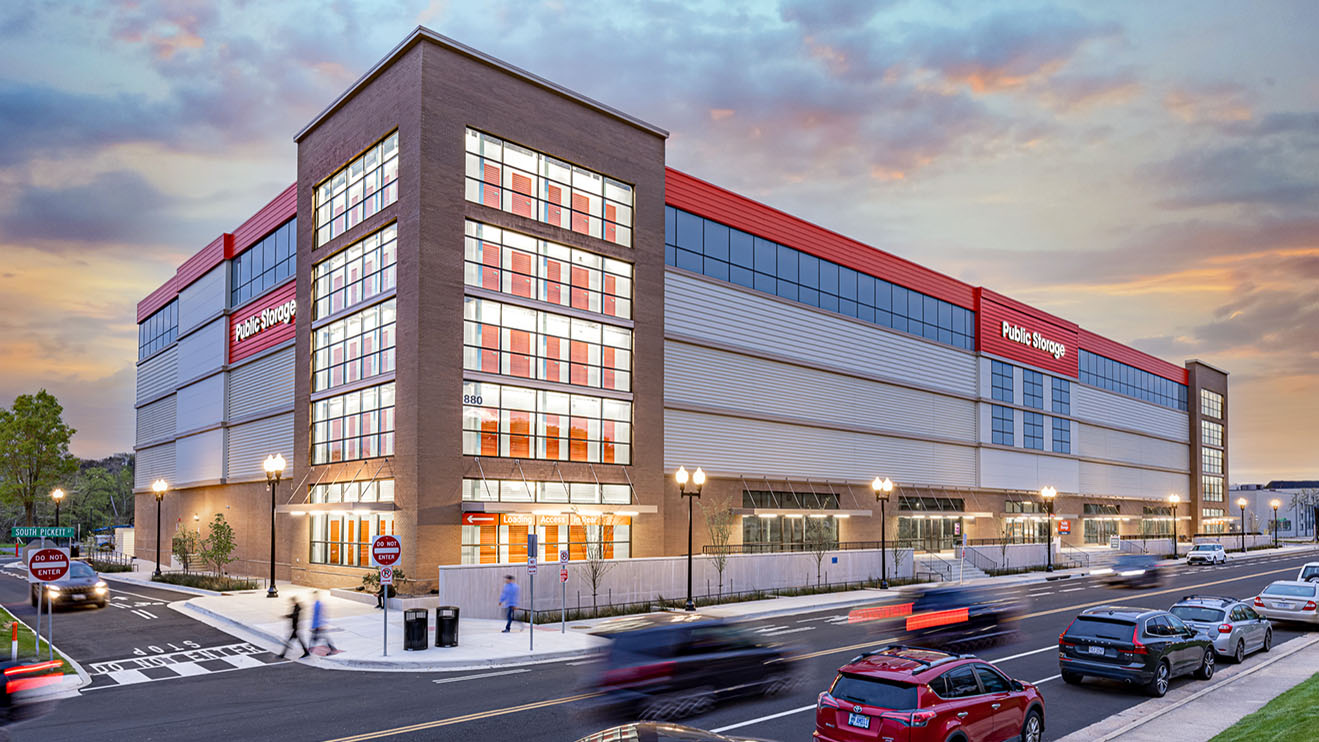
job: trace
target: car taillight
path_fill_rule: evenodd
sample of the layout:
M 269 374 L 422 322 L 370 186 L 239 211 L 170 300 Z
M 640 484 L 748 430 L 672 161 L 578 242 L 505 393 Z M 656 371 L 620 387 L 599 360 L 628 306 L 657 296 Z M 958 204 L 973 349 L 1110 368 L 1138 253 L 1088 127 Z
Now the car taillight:
M 1255 597 L 1253 602 L 1254 606 L 1259 607 L 1264 607 L 1264 602 L 1260 596 Z
M 823 692 L 819 694 L 817 701 L 817 710 L 821 710 L 825 708 L 829 708 L 836 709 L 840 708 L 838 702 L 827 692 Z
M 1225 634 L 1229 633 L 1233 630 L 1233 626 L 1230 624 L 1220 624 L 1218 627 L 1218 632 Z
M 924 727 L 937 716 L 937 712 L 930 710 L 925 711 L 903 712 L 888 711 L 880 713 L 880 718 L 895 721 L 907 726 L 918 727 Z
M 636 683 L 670 675 L 676 665 L 672 661 L 647 665 L 634 666 L 607 671 L 602 678 L 603 683 L 607 685 L 623 685 Z
M 1304 606 L 1303 610 L 1311 611 L 1316 609 L 1318 607 L 1315 601 L 1307 601 Z
M 1058 640 L 1059 646 L 1075 646 L 1074 642 L 1070 642 L 1065 639 L 1065 634 L 1060 634 Z
M 924 711 L 916 711 L 911 714 L 911 725 L 914 727 L 924 727 L 937 716 L 937 712 L 930 710 Z
M 1138 625 L 1133 628 L 1132 645 L 1133 643 L 1133 647 L 1129 652 L 1133 654 L 1147 654 L 1148 652 L 1147 647 L 1138 640 L 1139 627 Z

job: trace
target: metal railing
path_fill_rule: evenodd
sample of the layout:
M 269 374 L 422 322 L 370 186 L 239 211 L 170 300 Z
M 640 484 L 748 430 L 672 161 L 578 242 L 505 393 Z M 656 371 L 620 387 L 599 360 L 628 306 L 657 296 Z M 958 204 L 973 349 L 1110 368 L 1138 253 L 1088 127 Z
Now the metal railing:
M 914 566 L 916 576 L 918 581 L 923 574 L 935 578 L 931 581 L 950 581 L 953 576 L 954 564 L 931 552 L 923 554 L 916 558 Z
M 1079 549 L 1060 543 L 1060 547 L 1055 556 L 1055 566 L 1063 568 L 1088 568 L 1090 564 L 1089 554 Z
M 996 561 L 979 551 L 968 549 L 959 549 L 960 556 L 978 569 L 988 574 L 1003 569 Z
M 708 555 L 721 554 L 810 553 L 820 551 L 877 550 L 881 548 L 881 541 L 850 541 L 816 544 L 808 542 L 754 543 L 749 544 L 707 545 L 702 547 L 702 553 Z M 891 539 L 883 542 L 883 547 L 891 551 L 906 550 L 922 550 L 918 547 L 925 542 L 918 540 L 903 540 Z

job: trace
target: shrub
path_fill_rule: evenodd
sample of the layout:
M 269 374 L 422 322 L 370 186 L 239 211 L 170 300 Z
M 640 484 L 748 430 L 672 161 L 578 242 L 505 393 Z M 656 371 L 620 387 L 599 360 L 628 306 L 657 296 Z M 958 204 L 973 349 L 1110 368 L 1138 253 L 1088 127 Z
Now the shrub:
M 152 576 L 153 581 L 221 592 L 232 591 L 250 590 L 259 588 L 260 584 L 255 580 L 236 578 L 225 576 L 193 574 L 185 573 L 164 573 L 159 576 Z
M 93 569 L 100 573 L 128 572 L 133 571 L 133 567 L 129 564 L 99 560 L 92 558 L 85 560 Z

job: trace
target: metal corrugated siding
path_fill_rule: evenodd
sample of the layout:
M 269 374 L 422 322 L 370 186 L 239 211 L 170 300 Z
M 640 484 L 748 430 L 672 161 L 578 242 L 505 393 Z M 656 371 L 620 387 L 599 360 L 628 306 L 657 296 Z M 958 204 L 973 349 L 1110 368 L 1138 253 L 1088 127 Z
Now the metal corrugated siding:
M 665 468 L 700 465 L 714 472 L 800 479 L 869 481 L 879 471 L 901 482 L 974 487 L 975 456 L 973 447 L 838 431 L 675 410 L 665 410 Z
M 1063 492 L 1076 492 L 1078 485 L 1078 462 L 1074 460 L 1042 455 L 1023 450 L 1006 450 L 991 448 L 980 449 L 979 485 L 984 488 L 1035 491 L 1047 484 Z
M 1077 454 L 1081 456 L 1159 467 L 1187 469 L 1189 460 L 1189 445 L 1103 428 L 1081 424 L 1077 439 Z
M 288 406 L 293 403 L 295 374 L 295 347 L 290 347 L 233 369 L 230 373 L 227 420 L 239 420 L 269 410 Z
M 226 335 L 228 322 L 226 317 L 221 317 L 189 335 L 178 342 L 178 379 L 184 381 L 190 380 L 204 373 L 220 368 L 225 363 Z
M 293 435 L 294 421 L 292 413 L 280 415 L 228 428 L 226 477 L 229 482 L 240 481 L 265 480 L 265 474 L 262 465 L 266 457 L 273 453 L 282 453 L 292 469 L 294 458 Z
M 213 268 L 206 274 L 179 293 L 178 322 L 180 334 L 185 333 L 209 318 L 224 310 L 227 304 L 226 277 L 225 267 L 221 265 Z
M 225 429 L 217 429 L 211 431 L 178 439 L 175 443 L 175 479 L 180 486 L 193 482 L 219 480 L 223 475 L 224 467 Z
M 241 253 L 249 247 L 259 241 L 276 228 L 295 216 L 297 212 L 297 186 L 296 182 L 289 186 L 255 214 L 233 231 L 232 247 L 225 257 L 231 258 Z
M 168 437 L 172 437 L 176 429 L 175 425 L 176 413 L 176 396 L 172 395 L 137 409 L 137 415 L 135 440 L 139 445 L 144 442 L 161 440 Z
M 1077 384 L 1072 388 L 1072 410 L 1075 417 L 1109 426 L 1147 432 L 1181 441 L 1188 441 L 1189 425 L 1187 413 L 1132 399 L 1125 396 Z
M 694 337 L 760 354 L 776 355 L 968 395 L 976 394 L 975 356 L 821 312 L 673 272 L 666 272 L 665 332 Z
M 1116 342 L 1082 328 L 1079 332 L 1080 347 L 1092 352 L 1163 377 L 1181 384 L 1187 384 L 1189 373 L 1186 369 L 1143 352 Z
M 135 489 L 149 488 L 152 482 L 163 477 L 167 482 L 175 482 L 175 444 L 171 442 L 159 446 L 138 450 L 135 459 Z
M 177 431 L 193 430 L 214 423 L 221 422 L 224 418 L 225 375 L 221 373 L 179 389 L 177 393 Z
M 1189 487 L 1189 475 L 1163 472 L 1082 461 L 1080 465 L 1080 490 L 1082 494 L 1091 494 L 1134 497 L 1163 500 L 1171 493 L 1178 493 L 1185 497 Z
M 137 386 L 136 403 L 141 403 L 176 389 L 178 379 L 177 366 L 177 358 L 178 346 L 176 345 L 162 351 L 137 368 Z
M 756 415 L 799 418 L 826 424 L 886 429 L 908 434 L 975 441 L 975 402 L 812 369 L 669 340 L 665 344 L 665 402 L 734 409 Z

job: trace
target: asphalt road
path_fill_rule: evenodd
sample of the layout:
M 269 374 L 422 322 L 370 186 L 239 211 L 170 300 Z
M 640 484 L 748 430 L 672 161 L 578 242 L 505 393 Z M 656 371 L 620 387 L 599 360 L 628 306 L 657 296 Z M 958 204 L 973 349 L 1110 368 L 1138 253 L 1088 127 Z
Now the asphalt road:
M 110 583 L 120 608 L 57 611 L 55 618 L 55 643 L 98 676 L 79 698 L 64 701 L 48 716 L 10 730 L 16 740 L 101 740 L 246 739 L 317 740 L 503 740 L 568 742 L 608 724 L 588 713 L 590 677 L 597 666 L 589 663 L 555 663 L 519 668 L 451 673 L 369 673 L 319 669 L 234 647 L 241 642 L 159 604 L 188 597 L 168 590 L 119 586 Z M 1111 602 L 1165 608 L 1190 591 L 1250 596 L 1274 579 L 1286 579 L 1315 554 L 1247 560 L 1220 567 L 1175 568 L 1162 587 L 1140 590 L 1111 590 L 1086 577 L 1024 586 L 1025 614 L 1020 618 L 1021 642 L 980 652 L 1013 677 L 1040 684 L 1048 709 L 1046 739 L 1055 739 L 1147 699 L 1137 691 L 1097 680 L 1069 687 L 1057 679 L 1056 640 L 1072 616 L 1083 607 Z M 797 656 L 799 688 L 781 696 L 722 705 L 686 724 L 785 741 L 810 739 L 815 697 L 830 681 L 840 663 L 889 636 L 876 626 L 847 624 L 845 610 L 831 610 L 747 623 L 766 639 L 793 642 Z M 26 621 L 32 618 L 24 581 L 0 575 L 0 601 Z M 1299 635 L 1296 627 L 1274 626 L 1277 644 Z

